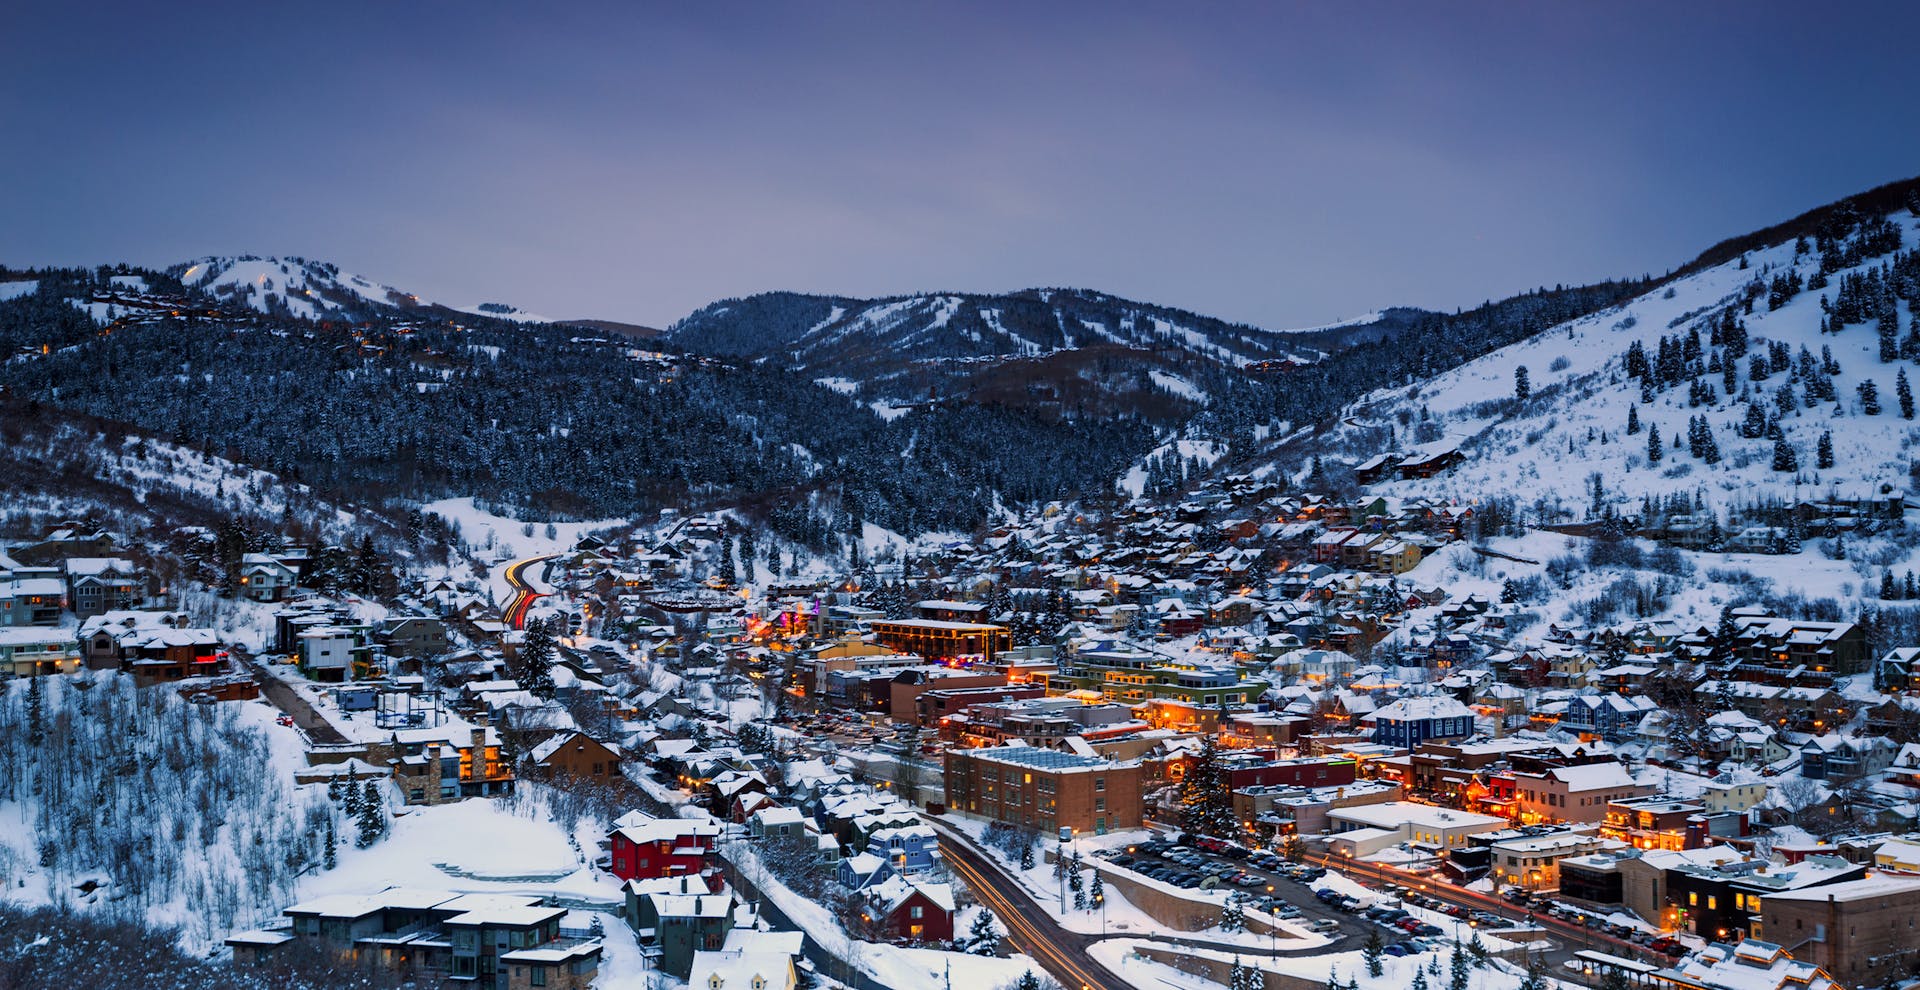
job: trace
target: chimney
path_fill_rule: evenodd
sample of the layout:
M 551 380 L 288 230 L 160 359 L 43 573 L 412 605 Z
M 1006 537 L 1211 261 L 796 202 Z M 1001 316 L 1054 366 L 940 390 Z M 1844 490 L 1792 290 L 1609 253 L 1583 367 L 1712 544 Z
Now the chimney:
M 486 729 L 483 727 L 474 727 L 470 733 L 471 746 L 476 752 L 483 751 L 485 744 Z

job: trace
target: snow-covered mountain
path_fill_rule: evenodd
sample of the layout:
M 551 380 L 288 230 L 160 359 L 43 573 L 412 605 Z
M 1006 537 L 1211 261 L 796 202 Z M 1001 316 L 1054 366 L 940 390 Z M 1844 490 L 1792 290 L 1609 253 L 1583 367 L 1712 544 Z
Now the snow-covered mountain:
M 1320 361 L 1325 355 L 1303 339 L 1172 308 L 1076 289 L 1031 289 L 996 295 L 946 293 L 867 299 L 774 292 L 716 302 L 679 321 L 666 333 L 669 342 L 699 353 L 792 367 L 870 401 L 905 404 L 950 396 L 1106 410 L 1161 406 L 1188 411 L 1207 404 L 1236 378 Z
M 803 368 L 839 367 L 889 351 L 926 361 L 1040 357 L 1062 350 L 1107 346 L 1153 350 L 1177 349 L 1237 368 L 1261 361 L 1312 361 L 1319 353 L 1273 332 L 1170 308 L 1075 289 L 1031 289 L 998 295 L 924 294 L 870 300 L 776 292 L 716 302 L 685 318 L 669 330 L 670 340 L 706 353 L 767 358 L 774 355 Z
M 1360 466 L 1381 453 L 1457 446 L 1464 460 L 1431 478 L 1384 480 L 1373 487 L 1379 493 L 1444 495 L 1470 499 L 1497 494 L 1562 501 L 1576 516 L 1590 510 L 1596 478 L 1604 499 L 1629 514 L 1647 494 L 1694 493 L 1720 507 L 1771 497 L 1858 496 L 1904 491 L 1913 483 L 1913 449 L 1920 439 L 1910 388 L 1919 384 L 1920 218 L 1909 208 L 1867 213 L 1843 205 L 1740 240 L 1652 291 L 1624 303 L 1562 324 L 1424 381 L 1371 393 L 1350 406 L 1337 427 L 1279 461 L 1291 471 L 1314 452 Z M 1523 368 L 1528 387 L 1523 399 L 1516 386 Z
M 228 303 L 246 306 L 260 312 L 306 319 L 353 318 L 373 309 L 406 311 L 437 306 L 452 310 L 519 322 L 552 322 L 548 319 L 499 302 L 460 305 L 424 300 L 418 295 L 340 269 L 336 264 L 296 257 L 204 257 L 168 269 L 186 287 Z

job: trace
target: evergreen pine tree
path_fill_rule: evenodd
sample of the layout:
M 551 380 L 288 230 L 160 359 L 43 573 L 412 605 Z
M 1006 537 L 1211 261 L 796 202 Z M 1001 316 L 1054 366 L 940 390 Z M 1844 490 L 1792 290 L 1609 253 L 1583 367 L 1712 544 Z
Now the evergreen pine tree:
M 360 804 L 360 811 L 356 823 L 358 831 L 356 838 L 356 847 L 365 849 L 378 841 L 384 834 L 386 826 L 384 814 L 378 793 L 372 780 L 367 780 Z
M 1629 435 L 1636 435 L 1640 430 L 1640 425 L 1638 413 L 1638 407 L 1636 403 L 1635 405 L 1630 405 L 1627 419 L 1626 432 Z
M 1664 453 L 1657 425 L 1648 425 L 1648 440 L 1647 457 L 1650 465 L 1658 465 Z
M 1449 975 L 1448 990 L 1468 990 L 1469 982 L 1469 964 L 1464 948 L 1456 937 L 1449 963 Z
M 1409 990 L 1430 990 L 1430 988 L 1425 971 L 1417 968 Z
M 1182 810 L 1182 824 L 1185 829 L 1202 835 L 1231 836 L 1239 823 L 1232 809 L 1230 795 L 1221 777 L 1218 748 L 1214 737 L 1210 735 L 1203 740 L 1201 750 L 1182 778 L 1179 794 Z
M 1816 455 L 1816 468 L 1822 470 L 1831 469 L 1834 465 L 1834 459 L 1832 439 L 1830 431 L 1823 431 L 1817 442 Z
M 1792 472 L 1797 470 L 1797 459 L 1792 448 L 1782 434 L 1775 439 L 1771 468 L 1777 472 Z
M 1864 414 L 1871 416 L 1880 415 L 1881 407 L 1878 397 L 1876 384 L 1870 380 L 1859 383 L 1858 392 Z
M 1043 984 L 1030 968 L 1019 977 L 1014 986 L 1014 990 L 1043 990 Z
M 30 676 L 27 692 L 26 715 L 28 728 L 27 739 L 29 745 L 40 746 L 45 740 L 45 729 L 43 683 L 41 675 Z
M 554 636 L 551 625 L 559 620 L 555 619 L 536 619 L 527 623 L 525 635 L 512 668 L 515 679 L 521 688 L 544 700 L 552 699 L 555 689 L 551 669 L 554 653 Z
M 1377 929 L 1372 929 L 1362 951 L 1366 969 L 1370 977 L 1380 978 L 1383 971 L 1382 958 L 1384 944 Z
M 370 534 L 363 534 L 355 554 L 351 572 L 351 590 L 364 595 L 379 595 L 382 591 L 384 564 Z
M 1531 391 L 1528 368 L 1522 364 L 1516 368 L 1514 377 L 1515 391 L 1516 400 L 1525 401 L 1530 397 Z
M 1244 912 L 1238 900 L 1230 900 L 1223 905 L 1219 925 L 1220 929 L 1229 934 L 1239 932 L 1245 928 L 1245 917 Z
M 1024 837 L 1020 849 L 1019 862 L 1021 870 L 1032 870 L 1035 865 L 1035 859 L 1034 844 L 1030 835 Z
M 1537 959 L 1530 954 L 1524 976 L 1518 987 L 1518 990 L 1548 990 L 1548 983 Z
M 1104 901 L 1104 883 L 1101 872 L 1096 869 L 1091 876 L 1088 887 L 1089 909 L 1097 909 Z
M 330 811 L 327 817 L 324 838 L 323 861 L 323 869 L 332 870 L 337 866 L 337 834 L 332 815 Z
M 965 943 L 965 951 L 970 954 L 988 956 L 995 955 L 999 939 L 994 917 L 990 910 L 983 906 L 971 925 L 968 937 Z
M 1912 421 L 1915 417 L 1915 404 L 1912 389 L 1903 367 L 1897 373 L 1895 386 L 1897 402 L 1901 417 Z

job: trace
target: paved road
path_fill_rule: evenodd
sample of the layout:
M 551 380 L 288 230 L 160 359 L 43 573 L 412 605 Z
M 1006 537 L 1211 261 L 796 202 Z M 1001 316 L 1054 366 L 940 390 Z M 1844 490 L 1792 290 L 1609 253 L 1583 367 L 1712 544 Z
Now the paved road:
M 1670 965 L 1673 960 L 1644 946 L 1513 904 L 1502 899 L 1379 864 L 1353 861 L 1321 854 L 1308 854 L 1306 859 L 1355 878 L 1375 879 L 1418 888 L 1442 901 L 1471 909 L 1486 910 L 1537 929 L 1561 942 L 1563 947 L 1542 956 L 1549 963 L 1558 963 L 1569 957 L 1574 950 L 1587 949 L 1664 967 Z M 1500 935 L 1502 930 L 1495 929 L 1492 934 Z
M 352 742 L 314 709 L 308 700 L 287 684 L 270 674 L 254 657 L 236 648 L 233 653 L 249 670 L 259 684 L 265 697 L 283 712 L 290 716 L 313 745 L 344 745 Z
M 1086 949 L 1095 939 L 1067 931 L 1033 901 L 1030 895 L 965 843 L 952 838 L 943 830 L 938 841 L 948 867 L 961 877 L 1007 929 L 1009 942 L 1034 959 L 1065 988 L 1087 990 L 1133 990 L 1128 982 L 1112 975 L 1106 968 L 1092 958 Z
M 908 988 L 894 988 L 879 982 L 828 951 L 813 937 L 803 939 L 802 955 L 814 965 L 817 972 L 857 990 L 908 990 Z M 777 905 L 766 899 L 732 862 L 723 856 L 720 861 L 725 878 L 734 889 L 753 902 L 774 931 L 796 931 L 805 933 L 806 929 L 795 923 Z
M 527 613 L 534 601 L 545 595 L 535 591 L 525 579 L 524 571 L 531 566 L 553 559 L 551 555 L 520 559 L 509 564 L 502 575 L 515 592 L 503 610 L 503 618 L 508 627 L 514 629 L 524 628 Z

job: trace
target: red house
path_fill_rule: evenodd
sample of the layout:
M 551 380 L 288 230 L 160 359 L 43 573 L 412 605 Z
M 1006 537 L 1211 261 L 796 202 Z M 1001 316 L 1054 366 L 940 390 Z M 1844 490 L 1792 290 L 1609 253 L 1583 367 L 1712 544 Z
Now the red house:
M 611 872 L 622 880 L 647 879 L 692 875 L 705 877 L 710 889 L 718 892 L 720 878 L 714 866 L 715 847 L 722 825 L 710 819 L 668 819 L 654 818 L 636 811 L 620 818 L 610 836 Z
M 953 916 L 955 908 L 951 885 L 946 883 L 914 882 L 896 875 L 865 889 L 866 907 L 861 917 L 883 937 L 895 943 L 946 943 L 954 937 Z

